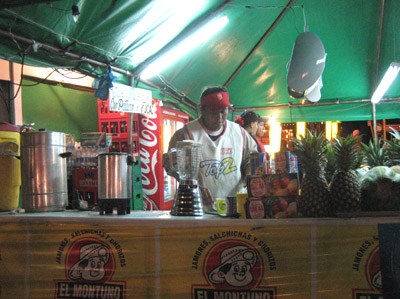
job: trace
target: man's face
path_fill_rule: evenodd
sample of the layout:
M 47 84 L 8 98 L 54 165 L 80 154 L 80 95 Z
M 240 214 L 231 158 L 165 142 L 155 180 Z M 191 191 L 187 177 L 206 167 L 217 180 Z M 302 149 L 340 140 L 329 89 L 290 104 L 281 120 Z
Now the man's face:
M 206 107 L 205 106 L 202 110 L 202 119 L 206 128 L 211 131 L 218 131 L 224 124 L 227 118 L 228 114 L 228 109 L 227 107 L 220 110 L 215 111 L 211 111 Z

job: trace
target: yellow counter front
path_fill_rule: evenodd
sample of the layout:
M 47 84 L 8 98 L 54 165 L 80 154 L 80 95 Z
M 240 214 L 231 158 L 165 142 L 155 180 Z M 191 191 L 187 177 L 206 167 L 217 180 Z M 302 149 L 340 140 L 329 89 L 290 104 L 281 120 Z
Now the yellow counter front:
M 382 229 L 397 230 L 400 220 L 396 217 L 338 219 L 334 218 L 314 219 L 299 218 L 291 219 L 241 219 L 225 218 L 215 215 L 206 215 L 202 217 L 188 217 L 170 216 L 168 211 L 149 212 L 143 211 L 133 211 L 128 215 L 114 215 L 100 216 L 98 212 L 84 212 L 66 211 L 54 213 L 10 214 L 4 213 L 0 215 L 0 298 L 225 298 L 382 298 L 382 276 L 379 251 L 379 235 Z

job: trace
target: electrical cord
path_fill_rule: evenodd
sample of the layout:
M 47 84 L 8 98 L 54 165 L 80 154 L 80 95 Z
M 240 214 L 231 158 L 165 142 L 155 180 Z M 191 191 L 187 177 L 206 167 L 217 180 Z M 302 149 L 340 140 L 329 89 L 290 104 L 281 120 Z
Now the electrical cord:
M 86 77 L 87 77 L 87 75 L 83 75 L 80 77 L 70 77 L 65 74 L 64 75 L 61 71 L 60 73 L 60 69 L 56 69 L 58 68 L 54 69 L 57 73 L 68 79 L 72 79 L 73 80 L 78 79 L 82 79 Z M 77 74 L 77 72 L 73 70 L 65 69 L 61 69 L 63 70 L 67 70 L 70 72 L 67 74 Z
M 82 46 L 89 47 L 87 48 L 93 49 L 105 56 L 108 56 L 120 59 L 131 59 L 131 57 L 123 56 L 119 56 L 109 51 L 94 45 L 88 43 L 82 42 L 70 36 L 62 34 L 46 26 L 26 17 L 21 15 L 17 12 L 8 9 L 4 9 L 5 12 L 9 13 L 14 16 L 20 20 L 37 27 L 45 30 L 59 37 L 59 38 L 63 38 L 71 40 Z
M 14 96 L 10 100 L 10 106 L 11 104 L 11 103 L 18 95 L 20 91 L 21 87 L 21 85 L 23 77 L 23 72 L 25 57 L 25 52 L 20 53 L 22 54 L 21 69 L 20 84 L 15 84 L 18 85 L 18 87 L 17 91 Z M 12 82 L 14 84 L 16 83 Z

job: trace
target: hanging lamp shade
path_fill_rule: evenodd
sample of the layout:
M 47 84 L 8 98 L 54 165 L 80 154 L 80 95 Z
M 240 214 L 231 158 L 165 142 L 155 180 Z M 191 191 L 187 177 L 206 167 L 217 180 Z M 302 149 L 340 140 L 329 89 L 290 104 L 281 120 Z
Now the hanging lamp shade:
M 304 32 L 297 37 L 288 66 L 287 81 L 289 95 L 293 98 L 300 99 L 304 98 L 312 102 L 316 102 L 320 100 L 321 96 L 320 90 L 323 86 L 322 79 L 322 75 L 325 65 L 326 55 L 324 47 L 320 39 L 315 33 L 309 32 Z

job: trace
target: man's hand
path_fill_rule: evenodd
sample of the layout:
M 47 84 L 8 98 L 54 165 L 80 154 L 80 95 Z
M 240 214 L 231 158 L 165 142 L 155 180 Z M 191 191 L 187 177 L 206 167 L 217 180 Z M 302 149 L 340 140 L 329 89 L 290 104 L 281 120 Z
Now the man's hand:
M 179 180 L 179 174 L 171 168 L 171 164 L 170 162 L 169 155 L 168 153 L 164 153 L 162 157 L 162 163 L 164 168 L 168 175 L 173 177 L 178 180 Z
M 201 195 L 203 206 L 204 213 L 205 212 L 213 211 L 213 203 L 214 201 L 212 196 L 208 188 L 204 187 L 199 187 L 201 194 Z

